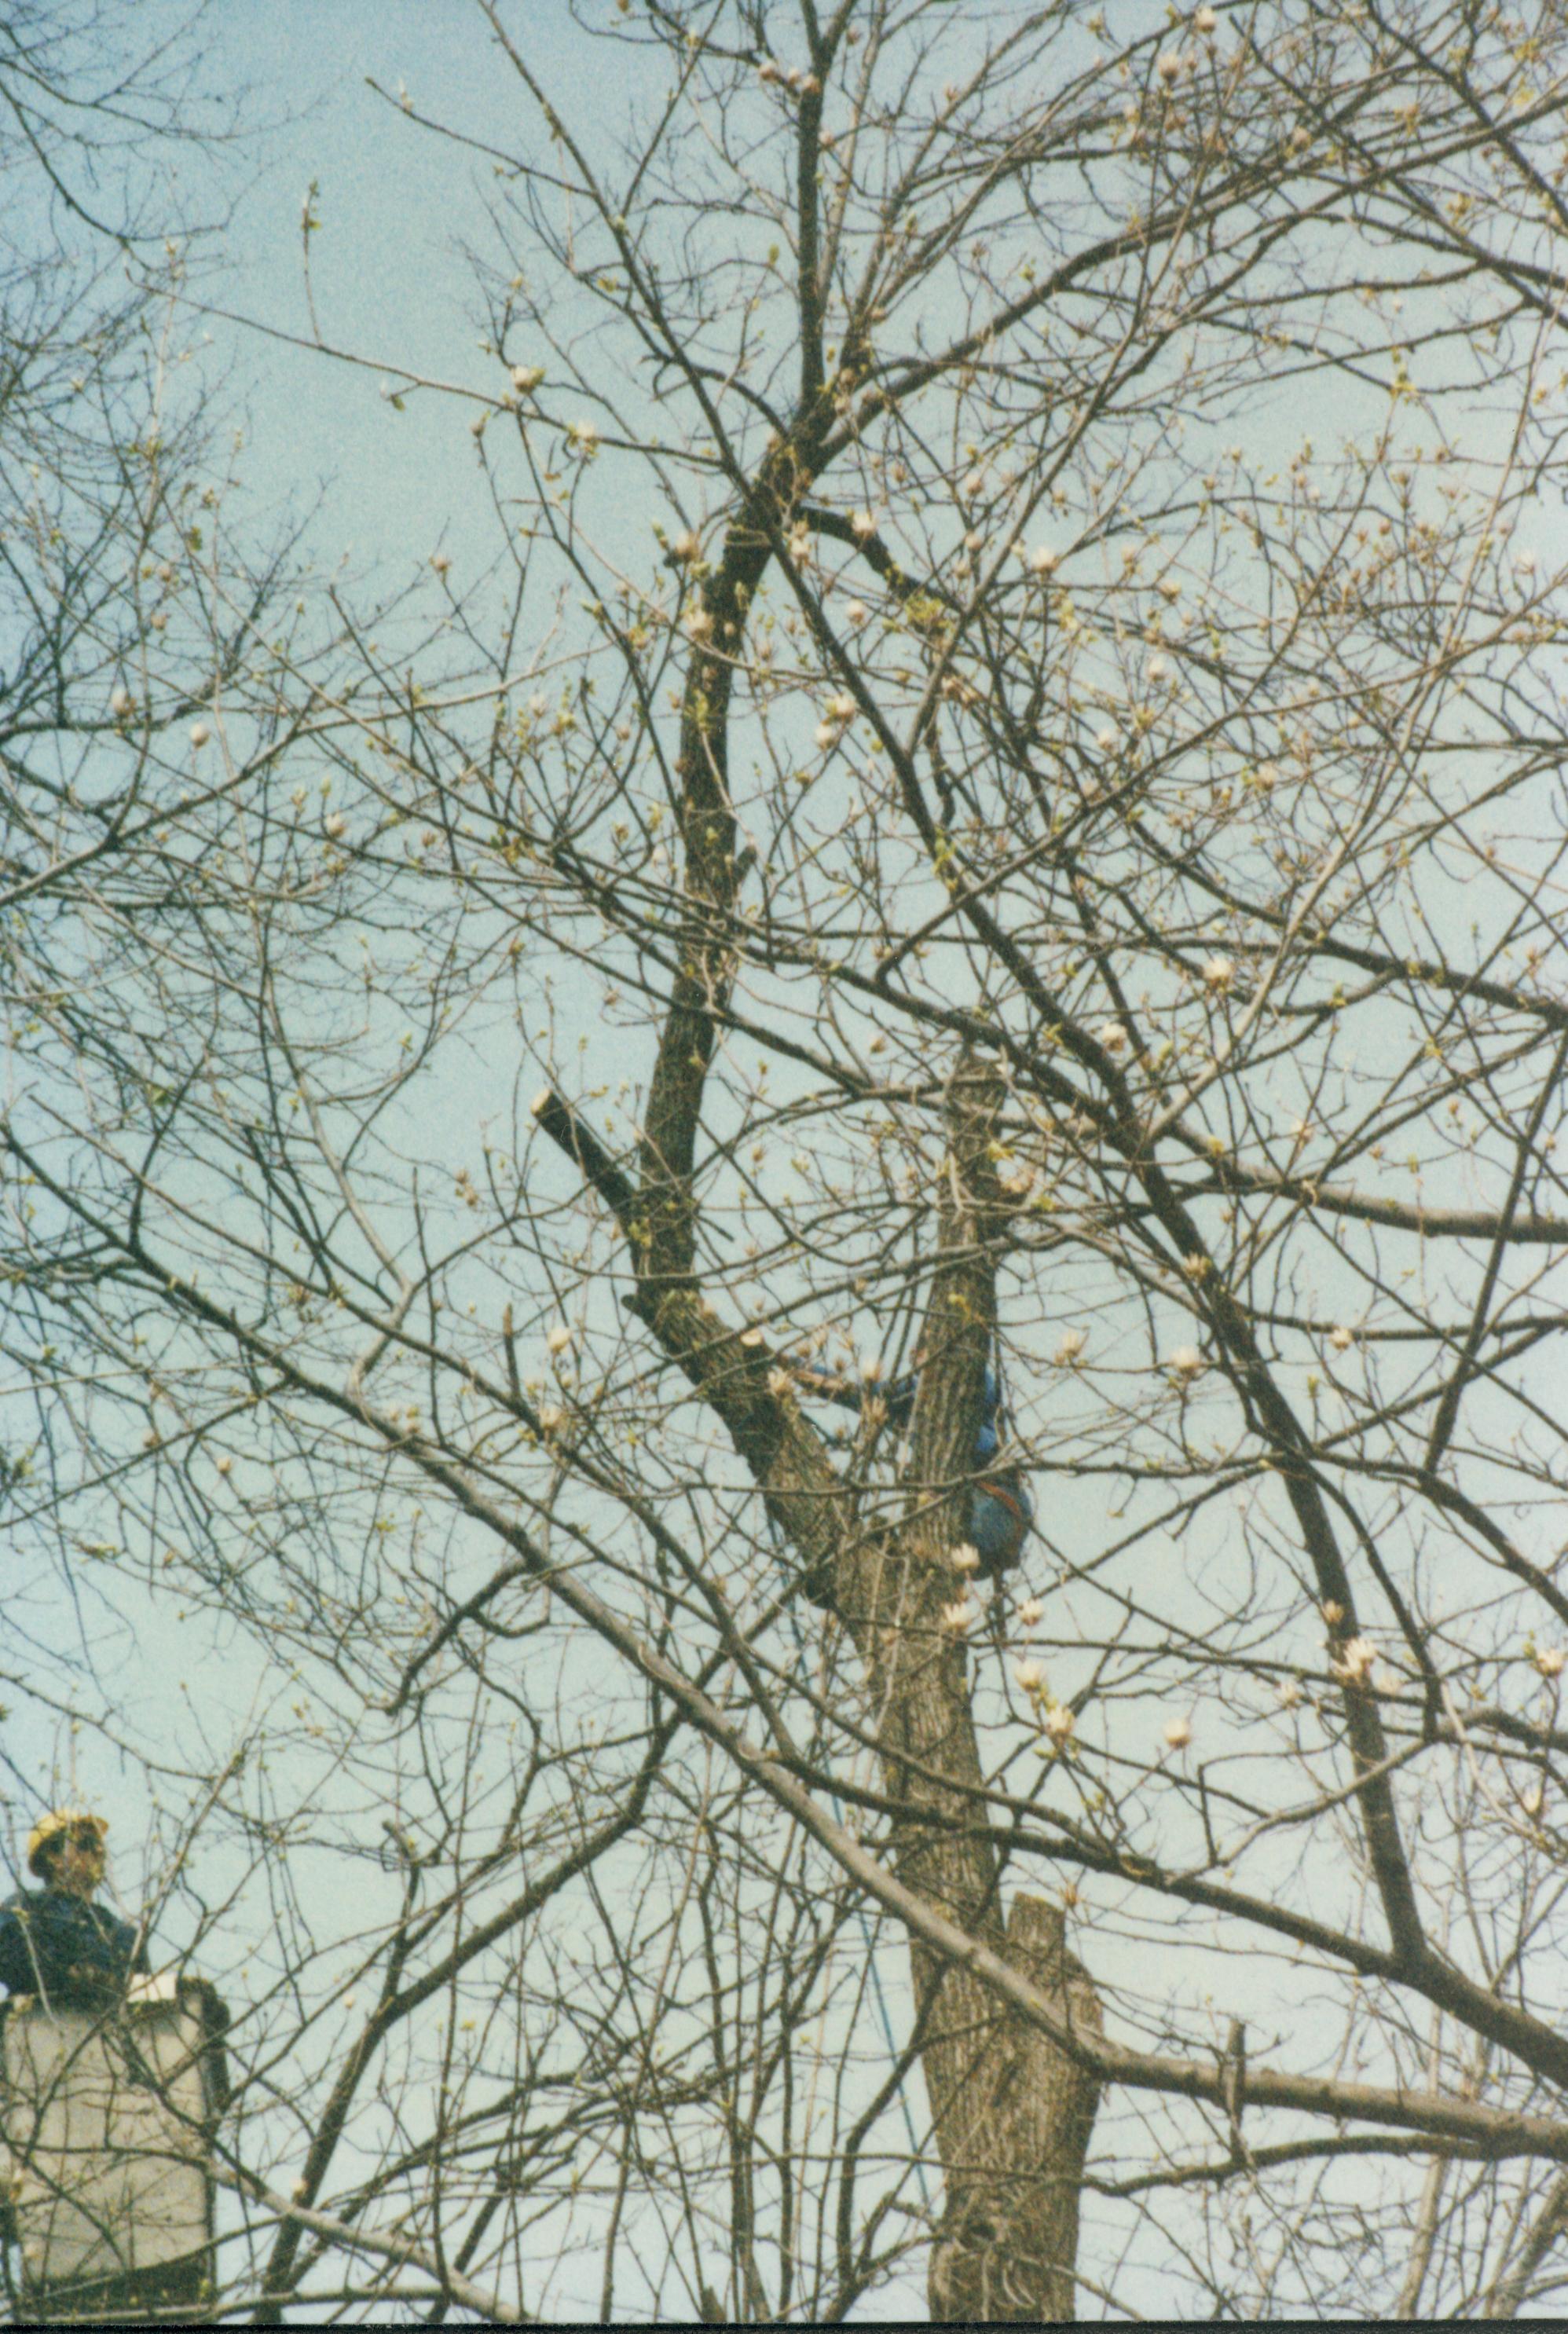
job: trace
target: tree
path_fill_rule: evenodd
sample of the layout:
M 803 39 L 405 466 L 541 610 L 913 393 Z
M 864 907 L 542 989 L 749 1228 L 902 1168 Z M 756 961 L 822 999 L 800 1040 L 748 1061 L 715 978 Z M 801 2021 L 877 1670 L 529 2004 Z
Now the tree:
M 478 7 L 520 117 L 506 149 L 401 111 L 495 169 L 486 384 L 402 375 L 399 398 L 461 397 L 497 531 L 485 575 L 434 559 L 438 609 L 322 623 L 332 673 L 274 637 L 245 658 L 243 719 L 284 722 L 245 805 L 204 805 L 191 825 L 225 881 L 174 945 L 132 927 L 69 1066 L 36 1047 L 5 1137 L 40 1215 L 14 1218 L 13 1268 L 38 1321 L 30 1367 L 58 1464 L 28 1526 L 102 1513 L 101 1578 L 242 1629 L 266 1656 L 255 1710 L 189 1766 L 193 1807 L 168 1838 L 178 1892 L 207 1860 L 276 1924 L 246 1948 L 233 2291 L 277 2312 L 301 2290 L 486 2309 L 837 2317 L 924 2275 L 934 2316 L 1041 2318 L 1150 2298 L 1164 2310 L 1515 2313 L 1555 2293 L 1568 2153 L 1556 1943 L 1563 1602 L 1550 1515 L 1563 1453 L 1536 1356 L 1562 1325 L 1557 1127 L 1568 1026 L 1554 967 L 1561 820 L 1560 589 L 1535 513 L 1560 486 L 1563 11 L 1392 4 L 1207 8 L 1155 29 L 1142 9 L 655 2 L 581 14 L 587 74 L 630 73 L 635 124 L 617 149 L 581 93 L 544 85 L 521 17 Z M 966 1537 L 985 1368 L 996 1362 L 1037 1509 L 1025 1576 L 976 1600 Z M 833 1439 L 804 1357 L 861 1386 L 853 1427 Z M 919 1367 L 907 1449 L 886 1394 Z

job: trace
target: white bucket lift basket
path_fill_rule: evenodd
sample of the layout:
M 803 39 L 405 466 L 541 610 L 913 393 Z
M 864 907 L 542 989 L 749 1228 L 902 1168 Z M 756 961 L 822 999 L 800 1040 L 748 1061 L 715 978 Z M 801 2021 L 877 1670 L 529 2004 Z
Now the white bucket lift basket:
M 21 2295 L 61 2323 L 80 2294 L 84 2311 L 109 2316 L 111 2301 L 129 2307 L 161 2291 L 193 2301 L 212 2291 L 215 2189 L 210 2163 L 211 2137 L 227 2101 L 226 2010 L 205 1979 L 168 1976 L 133 1980 L 125 1999 L 103 2009 L 57 2005 L 23 1995 L 0 2005 L 0 2174 L 9 2195 L 9 2235 L 21 2250 Z

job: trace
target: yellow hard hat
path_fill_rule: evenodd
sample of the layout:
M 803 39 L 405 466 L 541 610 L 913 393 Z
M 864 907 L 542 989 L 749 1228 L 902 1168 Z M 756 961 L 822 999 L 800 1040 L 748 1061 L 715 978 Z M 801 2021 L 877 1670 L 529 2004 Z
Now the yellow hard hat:
M 34 1826 L 28 1837 L 26 1859 L 28 1869 L 36 1876 L 41 1873 L 41 1857 L 48 1847 L 66 1834 L 85 1831 L 93 1835 L 100 1850 L 109 1827 L 107 1820 L 100 1815 L 80 1808 L 59 1808 L 44 1814 Z

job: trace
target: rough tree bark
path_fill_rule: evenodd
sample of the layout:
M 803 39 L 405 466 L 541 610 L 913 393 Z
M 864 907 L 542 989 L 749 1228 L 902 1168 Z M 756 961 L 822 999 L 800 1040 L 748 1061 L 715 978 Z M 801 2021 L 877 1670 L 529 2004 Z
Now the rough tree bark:
M 1014 2014 L 987 2015 L 983 2041 L 954 2104 L 944 2156 L 948 2190 L 946 2211 L 928 2272 L 931 2315 L 938 2322 L 1064 2320 L 1073 2319 L 1081 2179 L 1099 2098 L 1099 2084 L 1038 2030 Z M 1086 1971 L 1065 1946 L 1063 1913 L 1039 1897 L 1019 1894 L 1011 1904 L 1004 1951 L 1073 2024 L 1098 2034 L 1101 2027 L 1100 2005 Z

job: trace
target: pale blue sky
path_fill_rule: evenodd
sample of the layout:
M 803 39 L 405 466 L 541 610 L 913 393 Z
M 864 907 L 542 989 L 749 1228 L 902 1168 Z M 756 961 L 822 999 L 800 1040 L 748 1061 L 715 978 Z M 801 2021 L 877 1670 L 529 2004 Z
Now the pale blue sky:
M 520 133 L 527 110 L 476 7 L 461 0 L 329 0 L 318 6 L 229 0 L 211 19 L 211 67 L 254 88 L 256 111 L 287 117 L 258 140 L 255 169 L 229 169 L 239 188 L 213 299 L 283 333 L 311 333 L 301 260 L 302 201 L 313 180 L 319 188 L 312 258 L 316 314 L 325 339 L 357 354 L 494 394 L 501 385 L 495 362 L 482 355 L 477 297 L 459 240 L 483 238 L 486 165 L 418 126 L 367 82 L 504 149 Z M 252 494 L 304 508 L 318 487 L 326 497 L 311 540 L 325 563 L 344 553 L 387 578 L 422 564 L 438 544 L 486 556 L 490 517 L 466 426 L 472 414 L 439 397 L 411 395 L 399 414 L 381 397 L 382 374 L 341 368 L 255 335 L 234 333 L 223 344 L 251 425 L 244 473 Z M 527 43 L 552 82 L 571 92 L 582 43 L 562 0 L 535 0 L 527 15 Z M 596 84 L 590 103 L 595 127 L 609 128 L 620 93 Z M 604 72 L 604 50 L 595 45 L 594 72 Z

